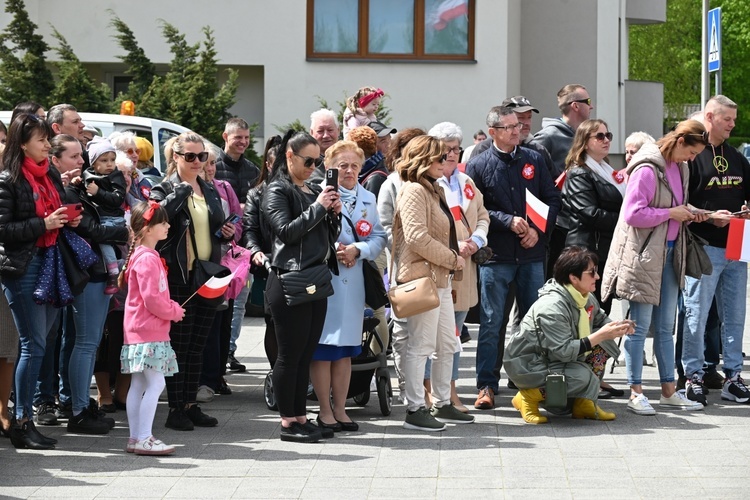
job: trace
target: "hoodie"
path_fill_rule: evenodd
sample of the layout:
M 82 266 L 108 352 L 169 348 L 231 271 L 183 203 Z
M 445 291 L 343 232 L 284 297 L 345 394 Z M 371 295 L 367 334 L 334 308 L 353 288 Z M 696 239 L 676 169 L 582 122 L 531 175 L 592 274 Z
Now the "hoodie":
M 548 151 L 552 158 L 556 172 L 562 172 L 565 168 L 565 161 L 572 145 L 573 139 L 575 132 L 562 118 L 543 118 L 542 125 L 542 129 L 535 134 L 533 141 L 545 147 Z

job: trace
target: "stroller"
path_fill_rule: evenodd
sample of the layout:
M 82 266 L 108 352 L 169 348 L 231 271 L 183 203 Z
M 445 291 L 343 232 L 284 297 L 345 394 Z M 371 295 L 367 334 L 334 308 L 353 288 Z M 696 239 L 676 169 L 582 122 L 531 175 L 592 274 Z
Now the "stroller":
M 362 351 L 360 355 L 352 359 L 352 373 L 347 397 L 352 399 L 359 406 L 365 406 L 369 401 L 371 393 L 369 384 L 375 375 L 376 386 L 381 413 L 385 416 L 391 415 L 392 407 L 392 388 L 389 370 L 387 366 L 386 347 L 375 329 L 380 321 L 372 316 L 372 310 L 366 309 L 363 321 L 362 342 Z M 264 379 L 264 397 L 267 407 L 273 411 L 278 411 L 272 379 L 273 367 L 276 360 L 276 354 L 267 348 L 267 355 L 271 368 Z M 308 388 L 308 399 L 317 400 L 311 383 Z M 376 355 L 371 348 L 373 342 L 380 348 L 380 352 Z M 270 339 L 265 339 L 268 346 Z

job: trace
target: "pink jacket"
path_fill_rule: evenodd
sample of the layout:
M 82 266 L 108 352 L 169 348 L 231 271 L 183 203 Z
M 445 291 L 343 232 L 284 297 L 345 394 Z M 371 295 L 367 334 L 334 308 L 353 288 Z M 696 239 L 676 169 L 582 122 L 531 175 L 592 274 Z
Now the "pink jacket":
M 214 179 L 212 182 L 220 197 L 227 202 L 231 213 L 234 213 L 242 217 L 243 211 L 237 196 L 230 184 L 224 180 Z M 242 225 L 242 218 L 235 224 L 234 243 L 239 243 L 242 233 L 243 228 Z M 227 216 L 230 214 L 224 214 Z
M 124 345 L 129 345 L 149 342 L 170 341 L 169 336 L 171 321 L 179 320 L 182 316 L 183 307 L 170 299 L 167 282 L 166 272 L 158 252 L 143 246 L 138 246 L 133 252 L 127 265 L 126 275 L 128 291 L 124 309 Z

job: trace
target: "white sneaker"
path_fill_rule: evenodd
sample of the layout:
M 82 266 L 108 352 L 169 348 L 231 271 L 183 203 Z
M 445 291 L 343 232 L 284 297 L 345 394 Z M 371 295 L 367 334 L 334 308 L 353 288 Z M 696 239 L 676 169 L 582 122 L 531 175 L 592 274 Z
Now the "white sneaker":
M 165 455 L 172 454 L 175 450 L 174 446 L 168 445 L 157 439 L 152 436 L 144 440 L 140 441 L 135 444 L 134 451 L 135 455 Z
M 629 401 L 627 405 L 627 409 L 639 415 L 649 416 L 657 414 L 654 409 L 649 402 L 647 397 L 642 394 L 638 394 L 637 396 Z
M 704 407 L 701 403 L 687 399 L 683 392 L 676 392 L 668 398 L 661 396 L 659 404 L 666 409 L 678 409 L 690 411 L 696 411 L 703 410 Z
M 211 402 L 214 398 L 215 393 L 212 389 L 207 386 L 203 385 L 198 388 L 196 398 L 196 402 L 203 403 Z

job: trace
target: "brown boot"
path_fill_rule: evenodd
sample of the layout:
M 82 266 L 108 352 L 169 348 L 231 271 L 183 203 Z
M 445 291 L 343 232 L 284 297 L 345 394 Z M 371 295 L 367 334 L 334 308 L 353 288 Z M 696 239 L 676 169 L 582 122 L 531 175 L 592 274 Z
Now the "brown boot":
M 527 389 L 523 390 L 520 390 L 512 400 L 513 405 L 521 414 L 525 422 L 533 424 L 537 424 L 548 423 L 548 418 L 539 414 L 539 403 L 544 400 L 539 389 Z

